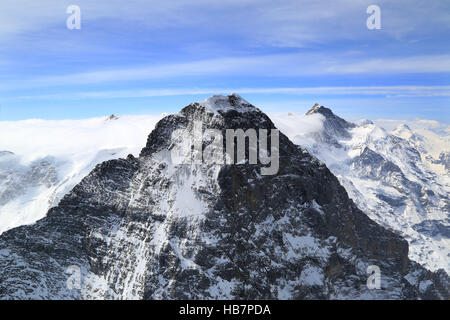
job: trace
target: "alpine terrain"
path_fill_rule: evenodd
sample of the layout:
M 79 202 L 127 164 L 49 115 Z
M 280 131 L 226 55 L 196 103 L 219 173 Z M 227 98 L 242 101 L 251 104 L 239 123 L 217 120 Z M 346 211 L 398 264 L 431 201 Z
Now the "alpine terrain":
M 306 118 L 319 117 L 322 123 L 316 130 L 311 130 L 297 135 L 295 115 L 291 121 L 284 121 L 281 125 L 282 130 L 288 132 L 291 139 L 322 160 L 337 177 L 348 193 L 350 197 L 371 219 L 403 236 L 409 243 L 409 257 L 432 270 L 443 269 L 450 273 L 450 197 L 450 171 L 445 156 L 450 150 L 449 136 L 438 135 L 428 130 L 414 131 L 405 124 L 400 124 L 392 133 L 366 119 L 356 124 L 347 121 L 337 116 L 328 108 L 317 104 L 306 113 Z
M 138 154 L 145 142 L 145 138 L 149 131 L 160 117 L 152 116 L 127 116 L 119 118 L 112 115 L 107 118 L 98 118 L 78 120 L 62 120 L 58 121 L 34 119 L 19 121 L 0 122 L 0 234 L 5 231 L 21 225 L 34 223 L 45 216 L 49 209 L 57 205 L 63 196 L 67 193 L 98 164 L 104 161 L 124 157 L 131 153 Z
M 269 117 L 237 95 L 211 97 L 204 102 L 190 104 L 177 114 L 167 116 L 158 122 L 138 158 L 130 155 L 124 159 L 110 160 L 99 164 L 53 207 L 44 218 L 33 224 L 11 229 L 0 235 L 0 299 L 326 299 L 449 299 L 449 278 L 444 270 L 431 272 L 408 257 L 408 242 L 399 235 L 376 223 L 357 207 L 338 180 L 323 163 L 303 148 L 293 143 L 283 133 L 279 133 L 279 171 L 273 175 L 261 175 L 262 164 L 239 163 L 231 165 L 206 163 L 198 164 L 175 164 L 171 150 L 192 142 L 195 123 L 201 122 L 204 129 L 218 129 L 225 135 L 226 129 L 275 129 L 274 124 Z M 365 146 L 361 140 L 362 150 L 356 150 L 351 168 L 369 181 L 379 178 L 386 184 L 394 186 L 379 199 L 396 208 L 408 205 L 411 199 L 402 195 L 415 192 L 421 205 L 434 202 L 436 211 L 426 212 L 431 217 L 421 220 L 421 211 L 413 215 L 411 228 L 424 234 L 440 217 L 437 213 L 445 204 L 437 187 L 424 188 L 413 177 L 418 171 L 403 173 L 396 164 L 385 159 L 373 145 Z M 347 146 L 339 147 L 344 139 L 352 139 L 351 130 L 362 128 L 335 117 L 330 117 L 330 132 L 324 131 L 316 138 L 347 153 Z M 371 270 L 375 265 L 381 272 L 381 288 L 375 288 L 367 285 Z M 361 202 L 365 211 L 376 221 L 383 222 L 365 202 Z M 414 150 L 398 143 L 400 151 L 415 157 Z M 202 142 L 205 149 L 215 141 L 206 139 Z M 53 183 L 50 177 L 39 181 Z M 388 212 L 394 220 L 397 212 Z

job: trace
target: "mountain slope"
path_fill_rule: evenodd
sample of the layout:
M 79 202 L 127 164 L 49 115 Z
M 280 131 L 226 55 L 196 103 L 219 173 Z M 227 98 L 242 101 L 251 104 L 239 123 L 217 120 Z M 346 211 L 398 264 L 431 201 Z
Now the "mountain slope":
M 323 124 L 319 129 L 296 135 L 295 120 L 290 123 L 284 120 L 282 128 L 291 133 L 290 136 L 293 141 L 306 148 L 326 164 L 338 178 L 356 204 L 375 221 L 403 236 L 410 244 L 409 257 L 433 270 L 442 268 L 450 273 L 450 220 L 448 214 L 450 210 L 450 172 L 442 165 L 438 165 L 435 157 L 446 150 L 445 138 L 438 138 L 428 131 L 428 138 L 412 130 L 408 126 L 400 125 L 391 133 L 368 120 L 355 124 L 351 124 L 333 114 L 329 108 L 314 106 L 305 117 L 321 116 Z M 333 141 L 315 138 L 327 135 L 332 132 Z M 336 126 L 342 129 L 339 131 L 335 130 Z M 314 117 L 310 121 L 317 121 Z
M 313 299 L 379 298 L 402 299 L 433 298 L 448 299 L 448 277 L 444 272 L 432 273 L 408 259 L 408 244 L 402 238 L 371 221 L 348 197 L 346 192 L 326 166 L 280 133 L 280 169 L 276 175 L 260 176 L 261 164 L 220 165 L 216 164 L 176 165 L 171 160 L 171 150 L 181 144 L 189 143 L 195 121 L 202 121 L 205 128 L 217 129 L 224 133 L 226 129 L 271 129 L 275 126 L 267 116 L 238 96 L 215 96 L 202 103 L 194 103 L 186 107 L 178 114 L 165 117 L 156 125 L 139 157 L 129 156 L 125 159 L 111 160 L 100 164 L 52 209 L 45 218 L 30 226 L 22 226 L 6 232 L 0 236 L 0 298 L 77 298 L 200 299 L 204 298 Z M 366 287 L 368 265 L 377 265 L 381 270 L 381 290 Z M 72 290 L 66 286 L 68 267 L 83 272 L 80 290 Z M 182 130 L 181 139 L 173 139 L 172 132 Z

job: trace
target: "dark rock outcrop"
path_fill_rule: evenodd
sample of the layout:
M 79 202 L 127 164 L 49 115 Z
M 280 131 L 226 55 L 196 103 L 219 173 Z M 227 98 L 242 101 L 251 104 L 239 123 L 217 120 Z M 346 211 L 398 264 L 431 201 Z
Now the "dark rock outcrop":
M 354 128 L 356 125 L 345 120 L 335 115 L 332 110 L 326 107 L 320 105 L 316 103 L 306 114 L 307 115 L 319 114 L 324 117 L 323 130 L 312 134 L 314 139 L 319 142 L 326 143 L 333 145 L 337 147 L 341 147 L 337 139 L 341 138 L 346 139 L 350 138 L 349 129 Z

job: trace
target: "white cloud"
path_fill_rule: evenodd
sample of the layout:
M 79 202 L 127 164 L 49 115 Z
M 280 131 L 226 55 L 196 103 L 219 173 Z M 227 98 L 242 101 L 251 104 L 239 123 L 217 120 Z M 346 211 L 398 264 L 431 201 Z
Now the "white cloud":
M 314 114 L 307 116 L 304 114 L 288 114 L 270 113 L 269 116 L 272 120 L 277 128 L 292 140 L 296 140 L 300 138 L 308 144 L 309 143 L 313 144 L 314 140 L 309 134 L 318 132 L 323 129 L 323 125 L 324 117 L 320 114 Z
M 393 98 L 416 97 L 446 97 L 450 96 L 450 86 L 344 86 L 339 87 L 296 87 L 252 88 L 189 88 L 167 89 L 148 89 L 126 90 L 104 91 L 91 91 L 62 94 L 42 94 L 23 96 L 16 96 L 9 99 L 20 100 L 31 100 L 40 99 L 47 100 L 70 99 L 82 99 L 86 98 L 93 99 L 139 98 L 165 96 L 197 95 L 212 94 L 228 94 L 234 92 L 241 94 L 279 94 L 329 96 L 351 96 L 355 95 L 368 96 L 380 96 Z
M 124 21 L 128 24 L 133 23 L 149 30 L 157 30 L 163 28 L 207 27 L 208 30 L 219 31 L 240 35 L 257 44 L 297 47 L 312 43 L 323 43 L 331 39 L 360 39 L 369 36 L 365 23 L 367 17 L 366 9 L 374 0 L 334 0 L 322 1 L 300 0 L 288 0 L 276 2 L 269 0 L 235 0 L 219 1 L 197 0 L 174 0 L 170 1 L 148 0 L 129 0 L 125 3 L 118 0 L 77 0 L 76 4 L 82 8 L 83 21 L 89 22 L 108 19 L 112 21 Z M 376 3 L 382 8 L 382 33 L 398 38 L 408 34 L 418 35 L 432 31 L 449 30 L 449 4 L 444 1 L 432 1 L 408 0 L 386 1 L 381 0 Z M 74 2 L 70 0 L 57 1 L 51 0 L 32 1 L 28 0 L 2 0 L 0 7 L 0 38 L 31 32 L 40 32 L 49 28 L 64 28 L 67 15 L 64 10 Z
M 382 73 L 425 73 L 450 72 L 450 55 L 425 55 L 423 56 L 418 56 L 391 58 L 369 59 L 360 61 L 345 63 L 334 63 L 327 67 L 326 65 L 322 70 L 322 72 L 327 73 L 343 74 L 362 73 L 366 73 L 368 72 L 377 74 Z
M 447 137 L 450 138 L 449 134 L 450 132 L 450 125 L 435 120 L 421 119 L 407 120 L 401 119 L 403 120 L 391 119 L 378 119 L 373 121 L 379 125 L 388 130 L 394 130 L 397 126 L 401 124 L 405 124 L 409 126 L 413 130 L 427 130 L 435 132 L 442 134 L 447 131 Z
M 153 129 L 157 121 L 161 119 L 163 115 L 135 115 L 131 116 L 120 116 L 119 120 L 107 121 L 105 117 L 76 120 L 47 120 L 35 119 L 16 121 L 0 121 L 0 151 L 6 150 L 22 156 L 26 164 L 35 160 L 49 155 L 59 157 L 66 155 L 73 159 L 88 154 L 94 154 L 103 149 L 118 149 L 123 148 L 132 153 L 136 156 L 145 145 L 147 136 Z
M 362 74 L 366 73 L 375 74 L 418 73 L 450 72 L 450 55 L 438 55 L 376 59 L 354 59 L 350 61 L 348 57 L 344 55 L 340 57 L 338 55 L 331 61 L 321 54 L 279 54 L 275 55 L 240 57 L 231 57 L 161 65 L 146 65 L 123 68 L 115 68 L 70 74 L 39 77 L 14 82 L 10 81 L 0 86 L 1 90 L 55 86 L 97 84 L 102 83 L 149 80 L 180 77 L 205 76 L 230 76 L 268 76 L 294 76 L 340 74 Z

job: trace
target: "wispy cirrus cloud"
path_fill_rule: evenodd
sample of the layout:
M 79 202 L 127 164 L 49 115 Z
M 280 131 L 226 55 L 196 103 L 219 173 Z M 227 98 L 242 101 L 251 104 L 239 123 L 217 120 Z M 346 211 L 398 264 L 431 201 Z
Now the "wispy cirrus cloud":
M 296 87 L 254 88 L 189 88 L 167 89 L 148 89 L 126 90 L 94 91 L 74 92 L 67 94 L 41 94 L 25 96 L 16 96 L 11 99 L 18 100 L 33 100 L 40 99 L 47 100 L 70 99 L 113 99 L 136 98 L 193 95 L 226 94 L 235 92 L 241 94 L 270 94 L 327 96 L 380 96 L 392 98 L 431 97 L 450 97 L 450 86 L 347 86 L 338 86 L 336 87 Z
M 114 24 L 107 23 L 114 21 L 117 28 L 121 25 L 118 21 L 133 24 L 150 32 L 164 28 L 201 28 L 199 32 L 211 30 L 217 33 L 230 33 L 237 34 L 256 44 L 295 47 L 301 47 L 313 43 L 322 43 L 331 39 L 355 39 L 367 36 L 365 27 L 366 9 L 369 5 L 374 4 L 372 0 L 327 0 L 323 1 L 301 0 L 288 0 L 275 2 L 270 0 L 233 0 L 221 1 L 195 0 L 174 0 L 170 1 L 148 0 L 129 0 L 125 3 L 118 0 L 77 0 L 76 4 L 82 8 L 83 20 L 88 24 L 97 21 L 101 21 L 110 28 L 114 29 Z M 394 1 L 380 0 L 376 3 L 382 8 L 383 26 L 383 34 L 395 37 L 414 34 L 416 37 L 431 30 L 450 30 L 448 23 L 450 4 L 445 1 L 400 0 Z M 66 16 L 65 10 L 69 5 L 74 4 L 72 0 L 42 0 L 38 1 L 22 0 L 2 0 L 0 7 L 0 38 L 31 32 L 37 32 L 54 28 L 64 27 Z
M 9 90 L 29 88 L 63 86 L 98 84 L 116 82 L 138 81 L 185 77 L 208 76 L 270 76 L 289 77 L 315 75 L 380 74 L 421 73 L 441 73 L 450 72 L 450 55 L 440 55 L 418 56 L 399 58 L 359 59 L 349 59 L 345 56 L 329 58 L 320 54 L 279 54 L 277 55 L 270 55 L 243 57 L 232 57 L 171 64 L 134 66 L 126 68 L 118 68 L 60 75 L 47 76 L 8 82 L 0 85 L 0 90 Z

